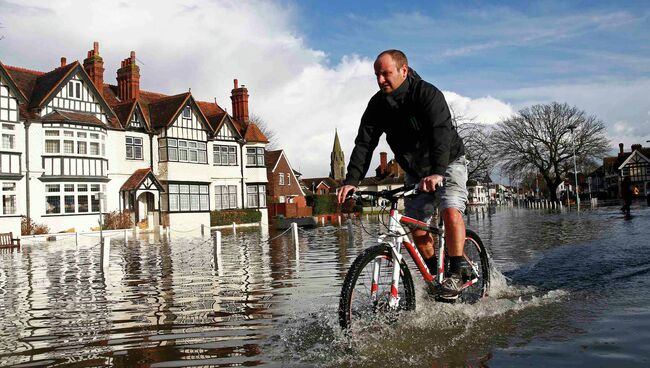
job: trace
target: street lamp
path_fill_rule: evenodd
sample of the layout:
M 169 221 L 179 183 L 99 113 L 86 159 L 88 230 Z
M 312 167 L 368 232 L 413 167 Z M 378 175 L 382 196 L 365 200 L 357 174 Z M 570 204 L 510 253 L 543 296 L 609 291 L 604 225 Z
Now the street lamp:
M 574 172 L 575 180 L 575 188 L 577 205 L 577 209 L 579 212 L 580 208 L 580 199 L 578 191 L 578 187 L 577 166 L 576 160 L 575 143 L 575 138 L 574 131 L 577 127 L 577 125 L 573 124 L 567 127 L 571 132 L 572 136 L 573 150 Z

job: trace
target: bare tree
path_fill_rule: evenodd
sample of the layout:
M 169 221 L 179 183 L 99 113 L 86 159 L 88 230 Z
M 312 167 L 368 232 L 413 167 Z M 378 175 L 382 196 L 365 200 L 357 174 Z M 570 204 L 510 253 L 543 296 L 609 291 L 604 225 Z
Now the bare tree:
M 279 144 L 277 136 L 275 131 L 269 127 L 269 126 L 260 116 L 255 114 L 251 114 L 249 121 L 257 126 L 267 138 L 269 142 L 266 147 L 267 150 L 274 150 L 279 149 Z
M 574 142 L 576 155 L 579 162 L 588 162 L 597 157 L 601 157 L 609 150 L 609 142 L 605 136 L 605 128 L 602 122 L 594 116 L 589 116 L 583 111 L 569 105 L 553 102 L 549 104 L 541 104 L 520 110 L 518 114 L 499 123 L 491 136 L 492 146 L 498 160 L 502 163 L 504 171 L 514 176 L 519 173 L 537 171 L 542 175 L 550 193 L 551 200 L 557 201 L 557 188 L 567 173 L 570 161 L 573 157 Z
M 468 179 L 481 181 L 491 172 L 495 164 L 495 158 L 490 145 L 490 127 L 475 121 L 474 118 L 469 118 L 455 112 L 450 105 L 453 123 L 456 127 L 459 135 L 462 139 L 465 147 L 465 156 L 469 162 L 468 169 Z

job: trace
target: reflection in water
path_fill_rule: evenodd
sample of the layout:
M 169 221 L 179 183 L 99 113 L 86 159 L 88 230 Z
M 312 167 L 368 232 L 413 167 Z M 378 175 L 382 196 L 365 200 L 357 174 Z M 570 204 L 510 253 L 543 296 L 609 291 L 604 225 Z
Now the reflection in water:
M 327 226 L 299 231 L 300 244 L 297 250 L 288 234 L 275 238 L 280 233 L 268 228 L 222 233 L 222 252 L 215 261 L 212 239 L 175 236 L 171 239 L 143 234 L 125 244 L 121 236 L 111 238 L 110 268 L 103 274 L 97 238 L 88 238 L 77 246 L 69 240 L 25 244 L 21 251 L 0 252 L 0 365 L 28 363 L 47 364 L 137 366 L 179 366 L 190 365 L 221 366 L 260 365 L 377 366 L 394 365 L 423 366 L 488 365 L 495 361 L 503 365 L 523 364 L 515 357 L 501 352 L 549 341 L 577 341 L 590 333 L 589 326 L 614 304 L 612 295 L 634 307 L 648 304 L 648 293 L 636 293 L 633 300 L 602 287 L 615 278 L 622 286 L 648 281 L 650 261 L 645 234 L 650 213 L 641 211 L 632 221 L 621 223 L 612 211 L 560 214 L 504 208 L 489 218 L 473 219 L 469 225 L 480 233 L 495 263 L 511 280 L 508 285 L 501 273 L 494 272 L 492 297 L 475 305 L 450 305 L 429 301 L 418 283 L 418 311 L 403 316 L 397 326 L 378 326 L 374 333 L 350 340 L 337 328 L 336 313 L 341 284 L 351 262 L 363 248 L 375 244 L 377 239 L 356 225 L 352 244 L 345 227 Z M 571 353 L 560 344 L 551 351 L 526 350 L 527 356 L 563 356 Z M 375 216 L 363 220 L 363 226 L 373 235 L 381 225 Z M 594 354 L 591 363 L 598 364 L 600 355 Z M 649 337 L 636 345 L 648 345 Z M 618 264 L 631 265 L 623 271 Z

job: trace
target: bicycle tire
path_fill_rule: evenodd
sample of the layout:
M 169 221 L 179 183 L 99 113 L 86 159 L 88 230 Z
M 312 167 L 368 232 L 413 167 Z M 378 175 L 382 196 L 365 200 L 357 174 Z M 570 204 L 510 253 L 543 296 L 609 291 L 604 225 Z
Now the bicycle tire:
M 466 229 L 466 237 L 463 251 L 467 261 L 473 263 L 479 272 L 478 277 L 478 282 L 463 291 L 459 298 L 461 302 L 470 303 L 474 303 L 488 295 L 490 282 L 490 272 L 489 257 L 486 249 L 477 233 L 469 229 Z
M 370 322 L 384 318 L 392 319 L 397 317 L 401 310 L 415 310 L 415 291 L 412 276 L 403 258 L 400 264 L 401 277 L 398 291 L 400 298 L 398 307 L 394 310 L 387 306 L 390 298 L 390 289 L 392 281 L 393 255 L 390 246 L 383 243 L 366 249 L 357 256 L 346 275 L 341 292 L 339 306 L 339 324 L 344 329 L 351 328 L 353 323 L 365 321 Z M 378 259 L 381 264 L 379 281 L 375 302 L 371 300 L 370 293 L 372 280 L 371 276 L 373 267 L 371 263 Z M 385 274 L 381 273 L 386 270 Z

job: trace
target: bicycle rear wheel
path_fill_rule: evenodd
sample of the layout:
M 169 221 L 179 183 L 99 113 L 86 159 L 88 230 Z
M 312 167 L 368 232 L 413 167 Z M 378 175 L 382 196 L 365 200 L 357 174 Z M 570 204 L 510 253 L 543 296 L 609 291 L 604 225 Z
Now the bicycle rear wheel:
M 465 270 L 463 275 L 464 281 L 476 279 L 476 283 L 466 288 L 459 297 L 462 302 L 473 303 L 488 295 L 490 280 L 490 267 L 488 254 L 479 236 L 472 230 L 466 229 L 466 237 L 464 247 L 464 255 L 465 259 L 471 267 L 471 270 Z
M 415 310 L 415 291 L 411 274 L 403 259 L 400 265 L 400 283 L 398 287 L 399 304 L 396 308 L 389 306 L 391 295 L 392 276 L 394 259 L 391 249 L 388 245 L 378 245 L 366 249 L 355 259 L 346 276 L 341 293 L 339 307 L 339 323 L 342 328 L 346 329 L 356 325 L 371 324 L 375 322 L 387 322 L 395 319 L 401 310 Z M 373 286 L 373 270 L 378 275 L 377 283 Z

